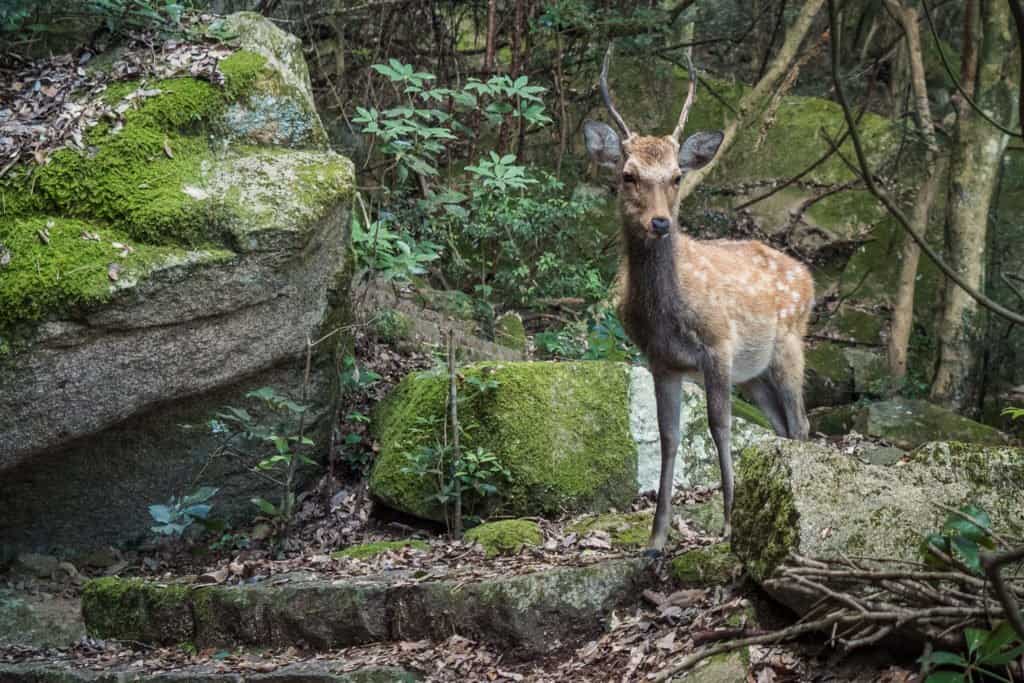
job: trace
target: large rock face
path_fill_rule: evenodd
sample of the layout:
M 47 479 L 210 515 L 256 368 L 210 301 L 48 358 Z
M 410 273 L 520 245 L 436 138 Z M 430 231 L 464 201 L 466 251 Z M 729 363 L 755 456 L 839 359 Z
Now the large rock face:
M 474 499 L 476 513 L 524 516 L 627 508 L 638 491 L 656 489 L 660 471 L 660 451 L 653 381 L 647 369 L 608 362 L 540 362 L 532 363 L 479 363 L 459 369 L 466 381 L 461 391 L 473 393 L 473 381 L 494 381 L 494 389 L 460 404 L 460 422 L 469 429 L 462 448 L 481 448 L 494 453 L 510 473 L 510 482 L 495 481 L 499 495 L 484 500 Z M 417 474 L 411 464 L 417 453 L 442 442 L 448 379 L 444 373 L 428 372 L 409 375 L 379 409 L 373 425 L 381 448 L 370 478 L 370 492 L 386 505 L 428 519 L 443 520 L 443 510 L 436 500 L 436 478 Z M 683 434 L 674 477 L 679 488 L 717 483 L 718 477 L 717 453 L 707 430 L 706 406 L 702 389 L 688 383 L 680 416 Z M 764 428 L 736 416 L 733 427 L 734 444 L 740 448 L 769 433 Z M 755 420 L 758 414 L 745 406 L 746 414 Z M 736 413 L 745 408 L 738 401 Z
M 189 491 L 201 471 L 204 483 L 223 487 L 214 511 L 246 505 L 254 486 L 244 463 L 209 459 L 220 441 L 203 427 L 222 405 L 249 406 L 244 392 L 266 384 L 297 397 L 302 386 L 298 360 L 308 339 L 338 323 L 345 314 L 347 229 L 353 178 L 351 162 L 325 149 L 323 129 L 312 105 L 308 76 L 296 40 L 253 14 L 224 19 L 226 31 L 238 35 L 239 50 L 222 61 L 224 88 L 184 77 L 144 84 L 149 94 L 127 113 L 121 131 L 98 126 L 87 133 L 90 154 L 64 149 L 38 170 L 15 171 L 0 188 L 10 212 L 0 218 L 0 237 L 13 255 L 0 290 L 0 378 L 0 502 L 8 511 L 0 522 L 0 543 L 29 549 L 82 548 L 123 540 L 145 532 L 149 522 L 146 506 Z M 328 375 L 315 374 L 312 401 L 322 407 L 330 401 Z M 34 236 L 41 224 L 50 231 L 47 245 Z M 35 194 L 19 193 L 19 183 L 35 183 Z M 143 86 L 127 84 L 125 95 Z
M 958 508 L 968 502 L 978 504 L 990 514 L 996 532 L 1019 529 L 1024 522 L 1024 449 L 976 446 L 953 442 L 927 444 L 912 453 L 909 462 L 890 466 L 867 464 L 819 443 L 768 439 L 746 449 L 737 473 L 736 507 L 734 512 L 732 547 L 754 579 L 765 586 L 778 599 L 798 610 L 807 608 L 806 597 L 792 582 L 769 582 L 791 552 L 810 558 L 837 559 L 853 556 L 920 563 L 919 547 L 923 537 L 941 526 L 948 513 L 941 506 Z

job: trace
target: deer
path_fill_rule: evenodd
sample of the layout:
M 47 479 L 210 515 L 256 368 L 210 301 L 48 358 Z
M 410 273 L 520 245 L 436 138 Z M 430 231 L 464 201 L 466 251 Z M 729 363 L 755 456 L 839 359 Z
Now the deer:
M 703 384 L 706 393 L 709 430 L 717 451 L 724 507 L 724 537 L 731 538 L 734 478 L 730 441 L 733 385 L 737 387 L 762 410 L 778 436 L 806 440 L 809 429 L 803 398 L 804 355 L 803 340 L 814 301 L 814 285 L 809 269 L 793 258 L 756 240 L 698 240 L 683 233 L 678 220 L 683 176 L 706 166 L 717 154 L 725 135 L 720 131 L 701 131 L 682 137 L 695 97 L 697 84 L 691 61 L 688 93 L 672 135 L 649 136 L 632 133 L 616 109 L 607 86 L 612 47 L 604 56 L 599 85 L 604 104 L 618 132 L 606 123 L 589 120 L 583 124 L 584 141 L 590 157 L 599 166 L 616 173 L 618 204 L 621 220 L 621 256 L 617 277 L 617 312 L 627 335 L 645 356 L 654 381 L 661 454 L 661 469 L 652 531 L 645 555 L 660 556 L 667 540 L 671 521 L 674 466 L 680 442 L 680 406 L 684 378 Z

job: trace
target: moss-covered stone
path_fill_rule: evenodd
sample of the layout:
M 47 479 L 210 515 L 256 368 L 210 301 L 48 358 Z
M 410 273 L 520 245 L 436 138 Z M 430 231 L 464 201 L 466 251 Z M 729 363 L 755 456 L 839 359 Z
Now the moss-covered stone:
M 513 555 L 519 553 L 525 546 L 539 546 L 543 539 L 539 525 L 535 521 L 522 519 L 515 520 L 503 520 L 482 524 L 467 531 L 464 536 L 467 542 L 481 544 L 488 558 L 500 555 Z
M 736 507 L 734 511 L 732 546 L 752 577 L 766 587 L 777 598 L 797 609 L 807 608 L 797 588 L 782 582 L 764 584 L 793 551 L 804 556 L 827 559 L 857 555 L 894 561 L 920 561 L 919 548 L 923 536 L 940 528 L 947 514 L 943 506 L 956 508 L 969 502 L 979 505 L 990 514 L 996 532 L 1012 534 L 1024 524 L 1024 511 L 1019 502 L 1024 481 L 1024 449 L 941 443 L 926 446 L 898 465 L 871 465 L 820 444 L 774 439 L 747 449 L 737 473 Z
M 89 633 L 94 637 L 143 642 L 176 643 L 193 640 L 193 624 L 188 586 L 184 584 L 157 584 L 138 579 L 124 579 L 116 577 L 104 577 L 88 581 L 83 588 L 82 599 L 82 611 Z
M 633 513 L 610 513 L 584 518 L 569 526 L 568 530 L 582 536 L 595 531 L 603 531 L 609 534 L 613 547 L 622 548 L 637 548 L 645 546 L 650 536 L 653 520 L 653 512 L 637 512 Z M 675 535 L 674 528 L 669 534 Z
M 198 586 L 182 593 L 180 586 L 134 580 L 108 579 L 88 584 L 84 613 L 89 633 L 170 646 L 186 640 L 197 648 L 284 647 L 295 645 L 324 650 L 371 642 L 430 639 L 442 640 L 454 633 L 488 644 L 500 645 L 511 657 L 533 658 L 573 647 L 598 634 L 605 616 L 613 609 L 635 604 L 650 574 L 639 560 L 615 560 L 593 564 L 483 580 L 408 581 L 406 576 L 387 575 L 346 580 L 322 580 L 301 572 L 289 575 L 285 581 L 237 585 Z M 179 614 L 157 610 L 158 605 L 176 606 L 184 604 L 189 634 L 183 638 L 184 629 L 167 627 Z
M 867 436 L 884 440 L 905 449 L 914 448 L 929 441 L 955 440 L 988 445 L 999 445 L 1007 443 L 1007 437 L 992 427 L 971 420 L 939 406 L 924 401 L 898 398 L 891 400 L 858 405 L 823 408 L 812 411 L 809 416 L 813 431 L 831 435 L 842 435 L 854 430 Z
M 805 401 L 808 408 L 842 404 L 852 399 L 854 394 L 854 385 L 853 370 L 843 352 L 843 347 L 833 342 L 820 342 L 805 349 L 805 360 L 807 371 L 807 379 L 805 383 Z
M 497 317 L 494 324 L 494 338 L 495 342 L 504 346 L 525 352 L 527 345 L 527 338 L 522 319 L 517 312 L 509 311 Z
M 467 500 L 467 512 L 487 514 L 492 511 L 517 516 L 556 514 L 566 511 L 602 511 L 611 507 L 626 508 L 636 492 L 636 446 L 630 436 L 628 411 L 628 367 L 605 362 L 539 363 L 478 363 L 461 368 L 464 395 L 469 397 L 460 408 L 459 419 L 467 434 L 462 439 L 463 448 L 482 448 L 495 454 L 510 474 L 510 482 L 496 482 L 498 494 L 486 500 Z M 429 519 L 444 520 L 443 511 L 434 500 L 434 482 L 406 471 L 410 455 L 441 442 L 448 380 L 444 373 L 424 372 L 408 376 L 376 411 L 373 428 L 381 448 L 370 477 L 371 494 L 392 507 Z M 496 381 L 498 387 L 473 396 L 470 378 Z
M 411 339 L 413 332 L 414 323 L 410 317 L 402 311 L 392 308 L 386 308 L 376 312 L 371 320 L 371 327 L 372 331 L 380 341 L 389 344 L 394 344 Z
M 671 573 L 674 579 L 681 583 L 701 586 L 722 585 L 731 581 L 739 571 L 740 563 L 732 553 L 729 544 L 724 542 L 708 546 L 688 550 L 673 558 L 671 565 Z
M 344 558 L 364 560 L 386 552 L 408 548 L 423 551 L 429 550 L 429 545 L 424 541 L 412 539 L 404 540 L 371 542 L 348 547 L 331 553 L 332 559 L 340 559 Z

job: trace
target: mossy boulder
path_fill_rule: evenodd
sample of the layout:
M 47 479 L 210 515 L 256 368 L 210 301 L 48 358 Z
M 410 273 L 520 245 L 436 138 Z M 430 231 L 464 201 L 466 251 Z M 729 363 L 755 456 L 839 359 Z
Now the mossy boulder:
M 325 579 L 302 573 L 278 576 L 288 580 L 238 585 L 191 586 L 112 578 L 88 582 L 83 597 L 83 612 L 89 633 L 95 637 L 132 640 L 151 644 L 174 645 L 187 641 L 199 648 L 280 648 L 294 645 L 316 650 L 335 649 L 364 643 L 429 639 L 444 640 L 454 633 L 501 648 L 512 658 L 534 658 L 574 647 L 599 634 L 610 610 L 634 605 L 651 575 L 639 559 L 605 561 L 585 566 L 561 567 L 533 573 L 482 579 L 416 580 L 408 571 L 351 579 Z
M 925 535 L 939 529 L 948 513 L 942 506 L 957 508 L 967 503 L 975 503 L 990 513 L 996 532 L 1011 532 L 1024 524 L 1020 493 L 1024 488 L 1024 449 L 941 442 L 926 445 L 911 454 L 908 462 L 892 465 L 870 465 L 820 443 L 772 439 L 747 448 L 737 471 L 736 506 L 734 510 L 732 548 L 751 576 L 776 598 L 800 612 L 808 607 L 807 596 L 790 581 L 771 581 L 791 553 L 813 558 L 838 559 L 851 556 L 913 562 L 920 562 L 920 542 Z
M 708 546 L 690 549 L 673 558 L 671 564 L 671 575 L 677 581 L 684 584 L 707 586 L 727 584 L 733 580 L 740 570 L 740 563 L 732 552 L 728 543 L 723 542 Z
M 469 530 L 465 533 L 464 537 L 467 542 L 479 544 L 485 551 L 487 557 L 518 554 L 524 547 L 541 545 L 543 538 L 539 525 L 533 520 L 519 519 L 515 520 L 506 520 L 484 523 Z
M 504 346 L 525 352 L 527 345 L 526 331 L 521 317 L 515 311 L 509 311 L 497 317 L 494 324 L 494 336 L 495 342 Z
M 495 454 L 509 473 L 510 481 L 495 481 L 497 495 L 484 499 L 466 497 L 466 512 L 525 516 L 626 507 L 636 492 L 636 446 L 630 437 L 628 412 L 629 369 L 621 364 L 601 362 L 478 363 L 461 367 L 463 400 L 458 417 L 466 432 L 461 444 L 464 449 L 482 448 Z M 420 372 L 406 377 L 376 412 L 372 428 L 381 447 L 370 476 L 370 493 L 389 506 L 427 519 L 444 520 L 443 511 L 436 502 L 433 480 L 408 471 L 411 456 L 442 441 L 448 380 L 445 372 Z M 478 390 L 472 382 L 495 382 L 492 389 Z
M 814 410 L 809 415 L 812 431 L 830 435 L 841 435 L 854 431 L 873 438 L 882 439 L 904 449 L 914 448 L 929 441 L 953 440 L 988 445 L 999 445 L 1008 443 L 1006 435 L 992 427 L 974 421 L 927 401 L 898 398 L 861 405 L 841 406 Z
M 823 406 L 841 405 L 854 399 L 854 382 L 853 371 L 841 345 L 833 342 L 825 341 L 806 347 L 805 351 L 806 377 L 804 389 L 806 406 L 811 409 Z
M 251 511 L 247 499 L 264 492 L 241 463 L 207 462 L 221 439 L 204 426 L 224 404 L 252 408 L 246 392 L 268 384 L 297 399 L 302 393 L 302 356 L 308 340 L 343 323 L 347 316 L 348 227 L 354 172 L 351 162 L 323 148 L 322 127 L 315 112 L 297 41 L 255 14 L 224 19 L 238 49 L 220 62 L 224 86 L 187 77 L 114 83 L 103 96 L 113 103 L 132 96 L 121 127 L 102 122 L 84 133 L 85 151 L 67 148 L 55 152 L 44 166 L 16 165 L 0 181 L 0 239 L 12 256 L 0 279 L 0 372 L 9 391 L 0 392 L 0 500 L 14 512 L 0 520 L 0 543 L 27 550 L 83 549 L 136 539 L 148 531 L 147 505 L 186 493 L 200 472 L 222 490 L 214 508 L 229 516 Z M 321 449 L 326 447 L 326 406 L 330 403 L 332 342 L 317 347 L 306 428 Z M 231 116 L 240 111 L 258 111 L 259 126 L 247 127 Z M 123 489 L 98 504 L 95 490 Z
M 528 516 L 627 509 L 637 492 L 657 489 L 661 463 L 653 381 L 647 369 L 608 362 L 538 362 L 530 363 L 478 363 L 461 368 L 463 400 L 458 416 L 467 433 L 461 446 L 493 452 L 510 474 L 509 482 L 495 481 L 499 494 L 486 499 L 467 496 L 466 509 L 477 514 Z M 370 490 L 377 500 L 410 514 L 442 522 L 444 518 L 433 479 L 417 475 L 412 463 L 442 441 L 448 378 L 443 372 L 424 372 L 408 376 L 376 411 L 373 428 L 381 448 L 370 477 Z M 719 480 L 717 452 L 708 432 L 704 393 L 697 385 L 686 383 L 680 418 L 682 439 L 674 476 L 679 488 L 713 484 Z M 734 404 L 733 452 L 771 432 L 747 419 L 765 421 L 756 408 L 737 399 Z M 476 385 L 493 380 L 495 387 L 479 394 Z

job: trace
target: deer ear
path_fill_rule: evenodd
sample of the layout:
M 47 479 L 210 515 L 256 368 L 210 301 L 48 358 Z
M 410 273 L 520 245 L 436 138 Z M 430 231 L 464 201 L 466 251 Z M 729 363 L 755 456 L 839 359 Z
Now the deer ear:
M 620 139 L 616 131 L 606 124 L 593 121 L 585 121 L 583 129 L 586 147 L 590 156 L 597 165 L 616 170 L 623 159 L 622 148 Z
M 678 155 L 678 162 L 681 170 L 685 172 L 693 171 L 701 168 L 708 164 L 715 156 L 724 138 L 724 134 L 720 131 L 700 131 L 689 136 L 680 147 Z

